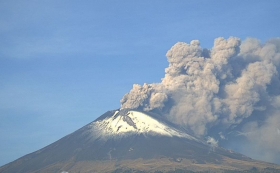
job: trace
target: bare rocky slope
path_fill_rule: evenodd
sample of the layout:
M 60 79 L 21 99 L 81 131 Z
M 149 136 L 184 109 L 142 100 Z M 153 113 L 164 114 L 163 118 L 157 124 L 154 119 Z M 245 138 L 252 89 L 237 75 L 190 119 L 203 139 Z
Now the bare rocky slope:
M 40 150 L 22 157 L 0 168 L 0 173 L 27 173 L 66 172 L 70 173 L 75 172 L 85 173 L 96 172 L 185 172 L 280 172 L 280 166 L 264 162 L 254 160 L 241 154 L 218 147 L 213 147 L 202 140 L 196 138 L 189 134 L 183 129 L 171 123 L 160 116 L 155 114 L 130 110 L 109 111 L 91 123 Z

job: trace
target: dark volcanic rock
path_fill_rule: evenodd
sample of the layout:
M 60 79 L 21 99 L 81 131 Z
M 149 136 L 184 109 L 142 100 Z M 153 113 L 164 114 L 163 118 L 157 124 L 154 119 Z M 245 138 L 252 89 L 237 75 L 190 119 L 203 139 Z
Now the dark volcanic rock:
M 258 162 L 238 153 L 234 153 L 219 147 L 213 148 L 204 142 L 191 136 L 175 125 L 156 115 L 134 111 L 123 110 L 118 112 L 110 111 L 104 114 L 91 123 L 69 135 L 46 147 L 33 153 L 27 155 L 0 168 L 1 173 L 53 172 L 60 172 L 64 171 L 71 172 L 117 172 L 121 170 L 121 172 L 129 171 L 134 172 L 140 171 L 149 172 L 154 172 L 159 171 L 163 172 L 174 171 L 174 165 L 178 170 L 199 171 L 203 171 L 212 170 L 216 172 L 227 170 L 230 171 L 241 171 L 255 169 L 255 171 L 266 170 L 272 171 L 279 169 L 279 166 L 262 162 Z

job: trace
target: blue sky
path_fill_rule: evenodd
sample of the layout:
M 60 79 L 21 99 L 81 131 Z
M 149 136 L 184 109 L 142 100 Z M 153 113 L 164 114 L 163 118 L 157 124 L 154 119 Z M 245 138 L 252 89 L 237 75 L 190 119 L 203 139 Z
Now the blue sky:
M 188 42 L 195 39 L 200 40 L 202 47 L 211 48 L 215 38 L 235 36 L 243 40 L 249 37 L 257 38 L 264 42 L 275 37 L 279 37 L 280 25 L 280 4 L 280 0 L 238 1 L 231 0 L 225 1 L 220 0 L 212 1 L 132 1 L 127 0 L 111 1 L 73 1 L 33 0 L 27 1 L 11 0 L 7 1 L 1 0 L 0 5 L 0 140 L 0 165 L 5 164 L 19 157 L 39 149 L 55 141 L 92 121 L 106 111 L 119 108 L 121 99 L 125 93 L 129 92 L 133 84 L 138 84 L 158 82 L 164 77 L 164 70 L 168 65 L 165 54 L 177 41 Z

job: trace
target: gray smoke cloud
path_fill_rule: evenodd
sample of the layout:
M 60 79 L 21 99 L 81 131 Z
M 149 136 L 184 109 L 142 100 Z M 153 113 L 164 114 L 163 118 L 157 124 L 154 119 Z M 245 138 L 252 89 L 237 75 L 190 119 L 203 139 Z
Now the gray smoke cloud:
M 122 109 L 128 108 L 159 112 L 173 122 L 181 125 L 189 129 L 198 137 L 204 137 L 210 134 L 230 142 L 234 130 L 249 135 L 244 135 L 248 144 L 252 145 L 256 148 L 255 153 L 261 148 L 269 153 L 266 160 L 276 162 L 276 154 L 280 155 L 280 137 L 279 133 L 280 125 L 280 82 L 279 78 L 280 62 L 280 38 L 273 39 L 263 44 L 259 40 L 251 38 L 242 42 L 239 38 L 232 37 L 228 39 L 217 38 L 212 49 L 205 49 L 201 47 L 198 40 L 191 41 L 190 44 L 180 42 L 174 45 L 166 54 L 169 65 L 165 70 L 165 75 L 161 83 L 147 84 L 142 85 L 135 84 L 130 92 L 124 96 L 121 101 Z

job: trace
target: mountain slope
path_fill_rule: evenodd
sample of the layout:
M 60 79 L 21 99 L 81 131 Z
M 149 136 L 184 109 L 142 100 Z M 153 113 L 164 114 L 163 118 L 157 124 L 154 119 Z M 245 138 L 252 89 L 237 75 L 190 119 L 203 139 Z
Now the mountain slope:
M 44 148 L 35 152 L 25 156 L 0 168 L 0 173 L 17 172 L 23 173 L 26 172 L 60 172 L 64 171 L 71 172 L 109 172 L 129 170 L 133 172 L 141 171 L 150 172 L 161 171 L 165 172 L 173 170 L 175 168 L 184 170 L 199 171 L 214 170 L 215 172 L 226 170 L 248 170 L 252 169 L 261 170 L 268 168 L 280 170 L 279 166 L 253 160 L 243 155 L 236 153 L 217 147 L 213 148 L 205 142 L 190 135 L 184 130 L 169 122 L 163 118 L 157 115 L 133 110 L 120 110 L 116 111 L 110 111 L 104 114 L 94 121 L 71 134 Z

